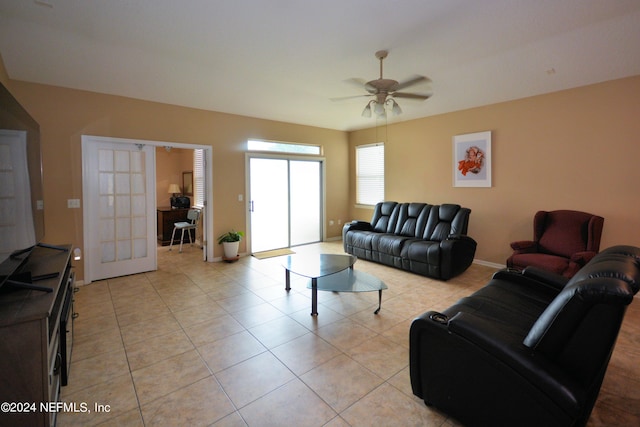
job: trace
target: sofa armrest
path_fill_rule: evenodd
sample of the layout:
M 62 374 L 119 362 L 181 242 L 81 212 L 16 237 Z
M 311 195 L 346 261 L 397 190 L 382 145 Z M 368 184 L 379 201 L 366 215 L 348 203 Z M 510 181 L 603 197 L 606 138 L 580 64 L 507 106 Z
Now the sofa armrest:
M 342 232 L 343 247 L 345 252 L 349 253 L 347 245 L 347 234 L 349 231 L 356 230 L 372 231 L 373 227 L 370 222 L 364 221 L 355 220 L 344 224 Z
M 344 224 L 343 230 L 365 230 L 369 231 L 373 230 L 373 228 L 370 222 L 358 220 L 354 220 L 352 221 Z
M 537 252 L 537 243 L 533 241 L 527 240 L 521 241 L 515 241 L 510 243 L 511 248 L 518 253 L 528 253 Z
M 475 240 L 467 235 L 451 234 L 448 238 L 440 242 L 441 255 L 440 262 L 440 279 L 446 280 L 459 274 L 466 270 L 472 264 L 475 254 L 477 243 Z

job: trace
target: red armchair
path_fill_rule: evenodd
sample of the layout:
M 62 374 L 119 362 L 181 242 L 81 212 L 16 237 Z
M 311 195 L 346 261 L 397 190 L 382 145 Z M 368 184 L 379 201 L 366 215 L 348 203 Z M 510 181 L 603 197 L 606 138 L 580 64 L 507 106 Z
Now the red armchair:
M 534 217 L 534 237 L 532 241 L 520 241 L 512 242 L 511 246 L 514 252 L 507 260 L 507 268 L 521 270 L 529 266 L 534 266 L 570 278 L 598 253 L 604 220 L 602 217 L 583 212 L 568 210 L 558 210 L 556 211 L 538 211 Z

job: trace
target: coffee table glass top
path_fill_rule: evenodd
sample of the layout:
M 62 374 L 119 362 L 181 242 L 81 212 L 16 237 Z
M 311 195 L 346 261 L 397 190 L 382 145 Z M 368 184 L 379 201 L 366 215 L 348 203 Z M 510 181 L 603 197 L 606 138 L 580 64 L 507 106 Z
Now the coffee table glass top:
M 358 258 L 352 255 L 326 254 L 320 254 L 313 256 L 295 255 L 287 256 L 282 265 L 285 269 L 298 275 L 310 278 L 318 278 L 336 273 L 352 267 Z
M 317 289 L 322 291 L 345 292 L 360 292 L 379 291 L 388 289 L 387 285 L 381 280 L 376 277 L 366 273 L 352 269 L 345 269 L 345 270 L 329 275 L 321 277 L 317 282 Z M 308 283 L 306 288 L 312 288 L 312 283 Z
M 357 292 L 378 291 L 378 308 L 373 312 L 377 315 L 381 308 L 382 291 L 388 287 L 379 279 L 367 273 L 355 271 L 353 266 L 357 259 L 354 255 L 327 254 L 299 255 L 288 256 L 282 264 L 285 269 L 285 290 L 290 291 L 290 272 L 310 279 L 308 286 L 312 290 L 311 315 L 318 315 L 317 290 L 339 292 Z

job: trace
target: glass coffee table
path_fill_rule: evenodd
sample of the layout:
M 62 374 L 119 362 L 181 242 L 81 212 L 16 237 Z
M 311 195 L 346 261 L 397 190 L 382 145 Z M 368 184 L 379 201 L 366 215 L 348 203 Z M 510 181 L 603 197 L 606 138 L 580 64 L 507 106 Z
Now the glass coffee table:
M 290 272 L 308 278 L 311 282 L 306 286 L 312 290 L 312 300 L 311 315 L 317 315 L 317 291 L 348 292 L 361 292 L 378 291 L 379 299 L 379 305 L 373 314 L 378 314 L 381 308 L 382 291 L 388 288 L 384 282 L 369 274 L 352 269 L 358 258 L 352 255 L 328 254 L 315 254 L 311 255 L 301 254 L 287 256 L 282 265 L 285 269 L 285 290 L 290 291 Z

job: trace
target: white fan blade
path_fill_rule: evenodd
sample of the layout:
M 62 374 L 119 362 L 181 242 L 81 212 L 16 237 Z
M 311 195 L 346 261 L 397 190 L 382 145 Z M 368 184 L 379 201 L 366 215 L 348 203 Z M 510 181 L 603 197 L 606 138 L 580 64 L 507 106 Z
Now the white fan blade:
M 428 83 L 432 81 L 428 78 L 424 76 L 415 76 L 405 81 L 398 83 L 398 85 L 393 89 L 396 91 L 421 83 Z
M 414 99 L 421 100 L 425 100 L 431 97 L 431 95 L 426 95 L 409 93 L 395 92 L 390 96 L 397 98 Z

